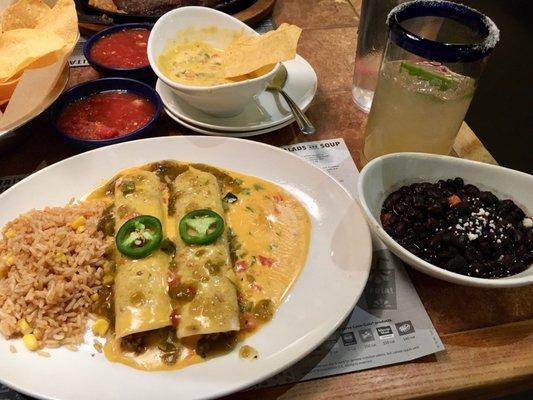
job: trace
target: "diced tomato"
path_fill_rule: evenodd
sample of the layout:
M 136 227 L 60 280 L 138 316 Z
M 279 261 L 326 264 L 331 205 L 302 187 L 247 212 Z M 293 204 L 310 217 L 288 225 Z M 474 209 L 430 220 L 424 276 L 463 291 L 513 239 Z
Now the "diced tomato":
M 448 198 L 448 202 L 451 207 L 455 206 L 456 205 L 461 202 L 461 200 L 457 195 L 453 195 L 449 197 Z
M 237 273 L 240 272 L 246 271 L 248 268 L 248 263 L 244 260 L 238 260 L 235 264 L 235 270 Z
M 252 313 L 248 312 L 244 312 L 246 313 L 241 314 L 240 321 L 241 330 L 250 331 L 254 331 L 257 327 L 257 321 L 255 317 Z
M 281 195 L 277 194 L 276 194 L 272 196 L 272 198 L 275 202 L 279 203 L 279 202 L 283 201 L 283 199 Z
M 262 287 L 254 281 L 250 283 L 249 286 L 252 290 L 261 291 L 262 289 Z
M 178 326 L 181 318 L 181 315 L 179 314 L 174 310 L 173 310 L 170 317 L 171 317 L 171 320 L 173 327 L 177 329 Z
M 387 227 L 391 225 L 393 222 L 395 217 L 394 216 L 392 213 L 383 213 L 381 216 L 381 222 L 383 227 Z
M 174 286 L 179 284 L 180 282 L 180 277 L 176 275 L 171 271 L 168 271 L 167 276 L 167 282 L 169 286 Z
M 118 136 L 120 132 L 115 128 L 113 127 L 109 127 L 101 123 L 97 122 L 92 122 L 94 123 L 87 123 L 86 128 L 90 130 L 92 126 L 93 131 L 93 135 L 99 138 L 103 139 L 107 139 L 112 138 Z
M 275 262 L 275 260 L 271 258 L 265 256 L 259 255 L 258 258 L 260 263 L 264 266 L 271 267 Z

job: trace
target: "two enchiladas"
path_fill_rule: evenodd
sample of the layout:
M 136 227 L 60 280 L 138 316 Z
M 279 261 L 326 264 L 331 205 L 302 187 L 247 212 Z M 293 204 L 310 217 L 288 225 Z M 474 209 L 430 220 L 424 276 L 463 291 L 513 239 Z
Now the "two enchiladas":
M 271 318 L 305 263 L 309 243 L 310 221 L 305 209 L 295 198 L 276 185 L 259 179 L 205 165 L 166 161 L 131 168 L 120 173 L 107 184 L 91 194 L 89 199 L 107 201 L 108 211 L 101 220 L 107 234 L 116 236 L 116 245 L 106 268 L 107 282 L 101 289 L 96 313 L 111 324 L 104 351 L 108 358 L 140 369 L 151 370 L 181 368 L 232 349 L 241 340 Z

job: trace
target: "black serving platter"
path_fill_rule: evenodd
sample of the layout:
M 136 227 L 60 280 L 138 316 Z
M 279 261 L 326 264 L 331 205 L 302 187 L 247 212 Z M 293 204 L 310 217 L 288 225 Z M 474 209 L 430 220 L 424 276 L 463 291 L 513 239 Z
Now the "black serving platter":
M 164 13 L 153 15 L 145 15 L 121 13 L 104 10 L 89 5 L 89 0 L 76 0 L 78 11 L 89 16 L 93 15 L 96 16 L 102 16 L 102 14 L 112 19 L 114 23 L 143 22 L 155 22 Z M 258 0 L 226 0 L 223 2 L 211 8 L 213 8 L 226 13 L 231 14 L 238 12 L 250 6 Z M 197 2 L 193 1 L 189 1 L 186 3 L 193 3 L 188 5 L 195 5 L 194 3 L 201 3 L 201 1 Z

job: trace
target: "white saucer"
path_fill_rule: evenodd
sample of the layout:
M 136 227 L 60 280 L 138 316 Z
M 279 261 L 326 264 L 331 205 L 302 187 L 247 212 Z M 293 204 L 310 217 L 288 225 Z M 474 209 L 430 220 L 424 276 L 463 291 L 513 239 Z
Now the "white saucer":
M 280 124 L 263 129 L 241 132 L 233 132 L 218 130 L 211 130 L 197 126 L 181 119 L 176 115 L 172 111 L 165 107 L 165 110 L 168 116 L 180 124 L 196 132 L 204 134 L 211 136 L 221 136 L 242 138 L 256 136 L 278 130 L 294 122 L 294 117 Z
M 159 79 L 156 84 L 156 90 L 161 97 L 165 107 L 170 113 L 179 118 L 180 122 L 187 122 L 196 126 L 196 131 L 201 128 L 210 131 L 245 132 L 251 137 L 251 131 L 264 130 L 293 120 L 293 117 L 287 105 L 279 94 L 267 91 L 262 92 L 257 98 L 246 107 L 243 112 L 236 116 L 227 118 L 217 117 L 207 114 L 190 105 L 180 98 L 166 85 Z M 307 109 L 315 95 L 317 88 L 317 78 L 315 72 L 309 63 L 298 54 L 295 59 L 283 63 L 288 70 L 288 78 L 284 89 L 298 105 L 302 109 Z

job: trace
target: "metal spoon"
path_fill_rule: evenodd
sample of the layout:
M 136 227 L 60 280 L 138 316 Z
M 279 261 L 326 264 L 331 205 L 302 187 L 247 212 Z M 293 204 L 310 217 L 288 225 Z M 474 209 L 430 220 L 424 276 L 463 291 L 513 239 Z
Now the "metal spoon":
M 315 134 L 315 128 L 299 107 L 289 96 L 283 89 L 287 79 L 288 74 L 285 66 L 281 64 L 280 68 L 273 80 L 267 88 L 267 90 L 271 91 L 275 91 L 281 94 L 287 103 L 292 112 L 299 127 L 302 132 L 307 135 Z

